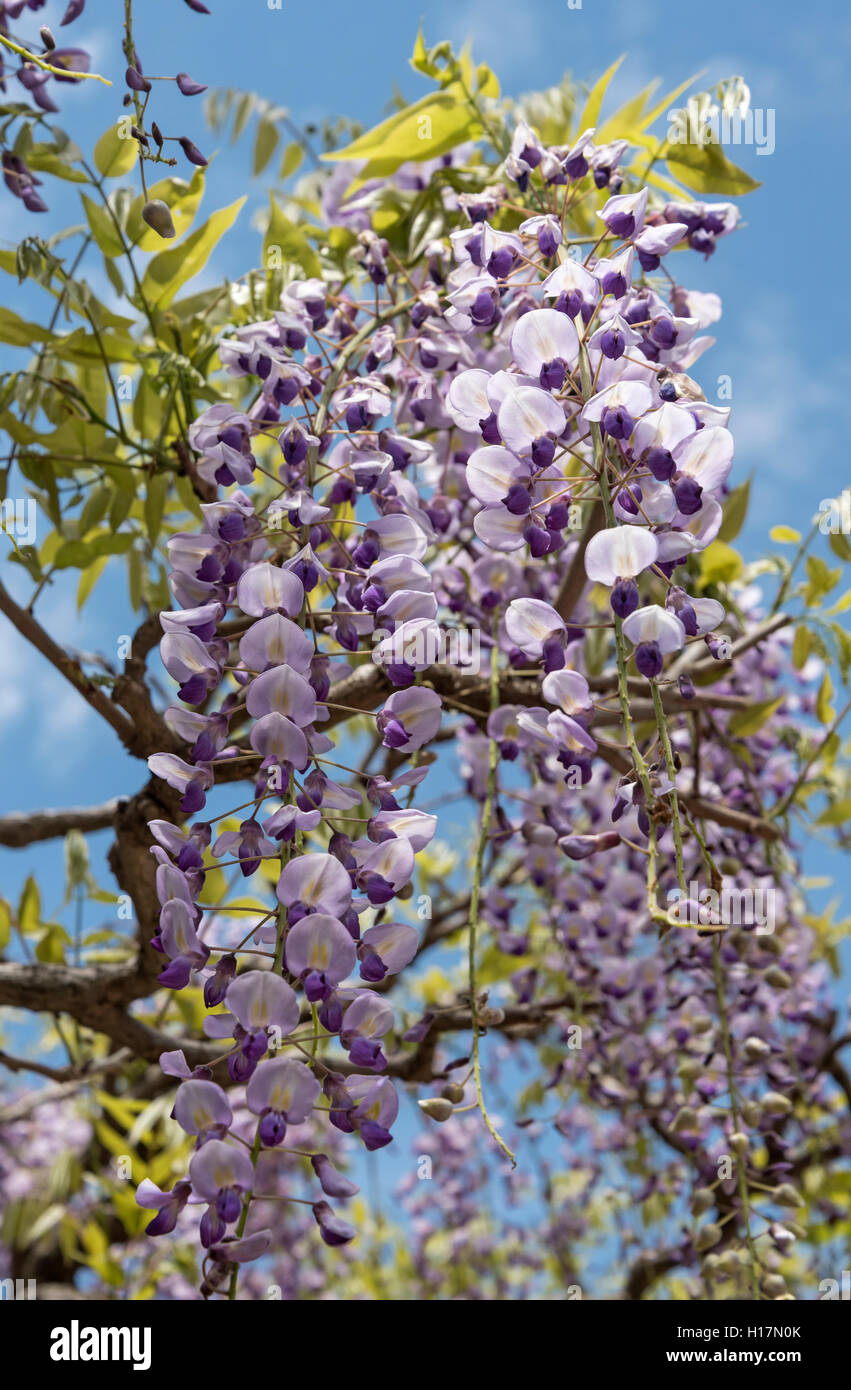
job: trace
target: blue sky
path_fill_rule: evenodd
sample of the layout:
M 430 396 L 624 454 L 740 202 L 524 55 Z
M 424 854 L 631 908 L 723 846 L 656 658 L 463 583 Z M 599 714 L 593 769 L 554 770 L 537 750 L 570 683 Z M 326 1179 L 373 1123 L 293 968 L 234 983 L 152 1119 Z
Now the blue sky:
M 727 0 L 675 6 L 646 0 L 584 0 L 580 9 L 559 0 L 424 0 L 419 6 L 391 0 L 324 0 L 320 5 L 283 0 L 279 11 L 262 0 L 211 0 L 212 16 L 195 15 L 179 0 L 137 0 L 136 39 L 146 71 L 160 74 L 183 68 L 208 85 L 252 89 L 286 106 L 299 124 L 344 113 L 372 125 L 381 119 L 394 83 L 412 100 L 426 88 L 406 64 L 421 16 L 427 40 L 472 38 L 475 55 L 494 66 L 508 95 L 547 87 L 569 69 L 579 80 L 592 80 L 623 51 L 628 55 L 610 93 L 616 104 L 658 75 L 665 91 L 702 69 L 701 88 L 733 74 L 744 75 L 754 107 L 775 111 L 776 150 L 768 156 L 743 147 L 728 152 L 764 185 L 741 201 L 746 227 L 721 245 L 708 265 L 693 256 L 685 284 L 719 292 L 725 304 L 716 346 L 695 372 L 704 381 L 730 375 L 739 480 L 755 471 L 752 515 L 741 545 L 748 559 L 757 557 L 772 524 L 804 525 L 824 496 L 837 495 L 849 482 L 845 448 L 834 444 L 851 386 L 851 355 L 837 324 L 848 210 L 849 92 L 844 66 L 851 36 L 851 13 L 825 0 L 802 6 L 783 0 L 768 10 Z M 38 655 L 3 628 L 4 669 L 14 676 L 0 683 L 0 719 L 4 749 L 3 810 L 95 802 L 138 785 L 140 766 L 122 753 L 113 735 Z M 121 113 L 122 72 L 118 0 L 89 0 L 83 18 L 60 36 L 92 50 L 96 68 L 116 80 L 111 91 L 93 82 L 62 90 L 62 123 L 84 149 Z M 119 637 L 133 629 L 117 585 L 102 581 L 96 597 L 78 620 L 72 586 L 58 585 L 45 596 L 41 619 L 71 646 L 114 654 Z M 221 150 L 209 169 L 207 207 L 219 206 L 248 190 L 251 202 L 206 277 L 242 272 L 256 257 L 259 238 L 249 218 L 265 201 L 264 184 L 246 187 L 247 145 Z M 44 869 L 49 911 L 61 896 L 61 844 L 1 855 L 4 893 L 12 894 L 28 871 Z M 51 212 L 38 220 L 4 197 L 4 245 L 36 230 L 45 236 L 79 217 L 70 186 L 50 191 Z M 191 134 L 209 155 L 215 146 L 204 130 L 200 98 L 186 100 L 164 86 L 157 94 L 156 116 L 166 129 Z M 810 872 L 840 871 L 836 859 L 813 847 L 806 858 Z M 35 22 L 57 23 L 66 2 L 51 2 Z M 108 833 L 94 841 L 105 852 Z

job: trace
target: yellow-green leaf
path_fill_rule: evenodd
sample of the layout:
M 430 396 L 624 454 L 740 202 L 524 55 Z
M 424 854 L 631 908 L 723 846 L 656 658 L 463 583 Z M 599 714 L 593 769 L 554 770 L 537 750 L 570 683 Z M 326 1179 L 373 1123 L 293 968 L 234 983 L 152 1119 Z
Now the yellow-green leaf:
M 786 544 L 799 543 L 801 539 L 801 533 L 793 528 L 783 525 L 779 525 L 772 527 L 769 534 L 771 540 L 781 544 Z
M 97 142 L 94 152 L 94 161 L 99 173 L 105 177 L 120 177 L 133 169 L 138 157 L 138 143 L 132 136 L 119 134 L 118 124 L 124 126 L 130 124 L 125 116 L 117 125 L 110 126 Z
M 729 542 L 735 539 L 741 530 L 745 520 L 749 503 L 750 487 L 750 478 L 747 481 L 732 491 L 724 504 L 724 517 L 718 533 L 718 539 L 724 542 Z
M 274 122 L 266 118 L 262 118 L 259 122 L 255 141 L 253 157 L 253 175 L 257 176 L 267 167 L 277 148 L 280 138 L 278 129 Z
M 96 243 L 107 257 L 116 257 L 122 254 L 122 244 L 112 220 L 107 211 L 99 204 L 85 194 L 81 193 L 81 198 L 88 223 Z
M 696 144 L 683 143 L 666 146 L 665 157 L 669 171 L 690 189 L 702 193 L 741 195 L 759 187 L 760 183 L 726 158 L 720 145 L 716 143 Z
M 738 577 L 743 567 L 742 559 L 738 552 L 723 541 L 715 540 L 700 555 L 700 571 L 704 587 L 710 584 L 729 583 Z
M 841 826 L 851 819 L 851 799 L 844 799 L 830 805 L 816 820 L 816 825 L 831 826 Z
M 734 736 L 748 736 L 758 732 L 783 702 L 785 697 L 781 695 L 778 699 L 759 702 L 747 709 L 733 714 L 728 722 L 728 732 Z
M 246 200 L 244 196 L 228 206 L 213 213 L 206 222 L 177 246 L 156 255 L 148 265 L 143 281 L 143 292 L 160 310 L 168 307 L 179 289 L 205 266 L 216 245 L 233 224 Z
M 309 276 L 318 276 L 321 268 L 318 255 L 308 239 L 302 226 L 290 220 L 277 204 L 270 193 L 270 213 L 263 244 L 263 264 L 266 269 L 282 268 L 285 264 L 294 262 Z M 279 258 L 276 263 L 276 253 Z
M 803 625 L 799 625 L 795 631 L 792 649 L 792 659 L 794 667 L 799 671 L 805 665 L 810 651 L 810 636 L 809 629 Z
M 344 149 L 323 155 L 324 160 L 367 161 L 353 187 L 373 177 L 388 176 L 407 161 L 424 161 L 445 153 L 464 140 L 477 139 L 481 134 L 481 125 L 460 83 L 456 82 L 409 105 L 357 139 Z
M 88 599 L 107 564 L 109 559 L 108 554 L 99 557 L 81 573 L 77 594 L 76 602 L 78 612 L 82 609 Z
M 574 133 L 579 136 L 585 129 L 596 127 L 606 92 L 611 81 L 624 59 L 625 53 L 617 59 L 596 82 L 590 92 Z
M 31 875 L 27 877 L 18 907 L 18 926 L 21 933 L 25 934 L 32 931 L 40 924 L 41 915 L 40 893 L 35 879 Z
M 835 717 L 835 712 L 829 701 L 833 693 L 833 686 L 830 674 L 826 672 L 822 681 L 816 700 L 815 713 L 821 723 L 826 725 L 832 723 Z
M 155 474 L 147 480 L 144 508 L 145 523 L 149 539 L 152 545 L 156 543 L 161 527 L 168 482 L 166 474 Z

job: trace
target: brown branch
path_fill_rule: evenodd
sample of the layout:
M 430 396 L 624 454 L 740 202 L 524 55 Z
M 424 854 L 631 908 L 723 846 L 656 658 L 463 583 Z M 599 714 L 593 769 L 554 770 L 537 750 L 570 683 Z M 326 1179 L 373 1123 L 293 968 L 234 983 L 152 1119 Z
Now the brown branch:
M 576 550 L 573 555 L 553 604 L 556 611 L 563 619 L 569 620 L 588 581 L 585 570 L 585 553 L 590 539 L 605 526 L 605 514 L 601 500 L 596 500 L 592 505 Z
M 115 798 L 99 806 L 58 809 L 49 809 L 42 811 L 16 813 L 0 818 L 0 845 L 12 848 L 19 848 L 37 842 L 60 837 L 72 830 L 91 832 L 110 827 L 115 823 L 116 814 L 124 802 L 121 798 Z

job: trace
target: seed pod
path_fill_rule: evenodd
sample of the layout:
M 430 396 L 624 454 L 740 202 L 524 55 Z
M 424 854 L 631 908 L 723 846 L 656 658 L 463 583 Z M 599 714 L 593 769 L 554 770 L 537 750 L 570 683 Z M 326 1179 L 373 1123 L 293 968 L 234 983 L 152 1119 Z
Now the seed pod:
M 728 1249 L 721 1254 L 718 1258 L 718 1262 L 719 1268 L 723 1274 L 729 1277 L 734 1277 L 739 1271 L 741 1265 L 741 1261 L 738 1250 Z
M 788 1115 L 792 1109 L 792 1104 L 786 1096 L 774 1091 L 769 1091 L 762 1098 L 762 1107 L 765 1112 L 772 1115 Z
M 505 1013 L 503 1009 L 496 1007 L 487 1007 L 479 1011 L 478 1017 L 481 1024 L 486 1027 L 491 1026 L 495 1026 L 503 1022 L 505 1017 Z
M 769 933 L 758 933 L 758 939 L 760 948 L 767 953 L 776 956 L 782 956 L 784 948 L 783 944 L 777 936 Z
M 797 1208 L 805 1205 L 804 1200 L 795 1188 L 790 1183 L 783 1183 L 774 1190 L 774 1200 L 780 1205 L 791 1208 Z
M 449 1082 L 442 1087 L 441 1096 L 453 1104 L 459 1104 L 464 1098 L 464 1088 L 456 1083 Z
M 770 1298 L 776 1298 L 784 1295 L 787 1291 L 786 1283 L 783 1277 L 775 1272 L 764 1276 L 761 1281 L 761 1287 L 763 1292 Z
M 767 984 L 776 989 L 787 989 L 791 987 L 792 980 L 788 973 L 779 966 L 772 965 L 765 973 L 763 978 Z
M 722 1229 L 715 1223 L 709 1223 L 696 1233 L 693 1243 L 695 1251 L 699 1253 L 710 1250 L 722 1239 Z
M 699 1118 L 697 1113 L 693 1107 L 685 1106 L 680 1109 L 675 1117 L 672 1128 L 675 1133 L 679 1133 L 696 1130 L 699 1126 Z
M 144 206 L 141 214 L 143 221 L 165 240 L 175 237 L 176 232 L 170 211 L 167 204 L 159 199 L 148 200 Z
M 442 1098 L 419 1099 L 418 1104 L 422 1111 L 430 1118 L 442 1124 L 452 1116 L 454 1107 L 448 1099 Z

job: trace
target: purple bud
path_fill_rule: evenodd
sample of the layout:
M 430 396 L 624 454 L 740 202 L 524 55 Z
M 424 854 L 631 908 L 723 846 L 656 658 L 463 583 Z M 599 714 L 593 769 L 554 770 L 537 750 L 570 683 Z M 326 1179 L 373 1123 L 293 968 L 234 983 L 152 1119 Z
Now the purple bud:
M 206 166 L 208 161 L 188 137 L 180 137 L 178 142 L 183 150 L 185 157 L 192 163 L 200 167 Z
M 207 89 L 206 85 L 197 82 L 191 78 L 189 74 L 182 72 L 178 73 L 175 80 L 181 93 L 186 96 L 192 96 L 200 94 Z

